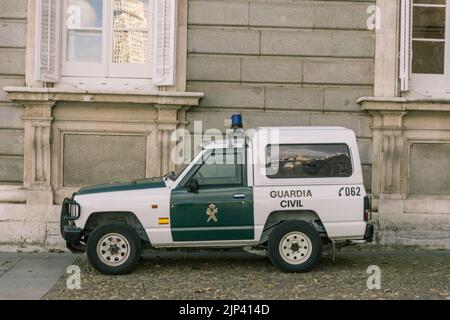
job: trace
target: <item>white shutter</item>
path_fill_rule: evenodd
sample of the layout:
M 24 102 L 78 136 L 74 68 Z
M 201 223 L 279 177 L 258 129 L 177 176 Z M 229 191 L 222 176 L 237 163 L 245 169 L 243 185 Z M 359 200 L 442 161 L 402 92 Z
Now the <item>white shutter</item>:
M 400 64 L 399 68 L 400 86 L 400 91 L 409 91 L 409 84 L 411 76 L 412 56 L 412 0 L 401 0 L 400 9 Z
M 51 82 L 57 82 L 59 78 L 60 52 L 60 43 L 59 39 L 61 28 L 61 0 L 37 0 L 36 3 L 36 78 L 38 81 Z
M 156 47 L 155 51 L 155 83 L 159 86 L 171 86 L 175 84 L 176 49 L 176 29 L 177 23 L 176 18 L 177 0 L 156 0 L 155 29 L 156 29 L 155 34 Z

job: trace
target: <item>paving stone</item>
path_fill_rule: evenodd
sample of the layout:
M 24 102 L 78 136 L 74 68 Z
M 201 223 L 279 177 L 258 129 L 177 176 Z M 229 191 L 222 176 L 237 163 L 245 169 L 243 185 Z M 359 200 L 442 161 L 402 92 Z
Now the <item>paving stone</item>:
M 359 250 L 352 247 L 338 252 L 335 264 L 325 255 L 320 264 L 310 272 L 299 274 L 282 273 L 272 265 L 266 257 L 235 251 L 208 251 L 204 250 L 197 252 L 186 251 L 147 253 L 132 274 L 119 277 L 101 275 L 89 265 L 84 255 L 76 264 L 81 268 L 81 290 L 67 290 L 66 285 L 66 276 L 62 277 L 58 283 L 43 299 L 191 299 L 195 300 L 214 299 L 440 299 L 449 299 L 450 285 L 450 273 L 448 267 L 449 251 L 418 251 L 405 248 L 392 250 L 360 246 L 367 249 Z M 381 268 L 381 290 L 371 290 L 367 289 L 368 268 L 372 264 Z

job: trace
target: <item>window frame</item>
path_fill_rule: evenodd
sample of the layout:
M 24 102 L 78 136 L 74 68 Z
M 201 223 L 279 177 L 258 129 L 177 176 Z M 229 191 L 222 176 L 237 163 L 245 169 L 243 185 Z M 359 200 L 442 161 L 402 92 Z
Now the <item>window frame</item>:
M 112 79 L 123 79 L 136 80 L 136 82 L 142 82 L 142 80 L 152 81 L 154 77 L 154 41 L 155 37 L 154 33 L 155 15 L 155 1 L 149 0 L 149 21 L 148 26 L 149 42 L 148 63 L 144 64 L 114 64 L 112 61 L 113 39 L 113 19 L 114 3 L 109 0 L 103 0 L 102 51 L 102 63 L 78 62 L 71 62 L 67 61 L 67 40 L 68 30 L 66 23 L 67 1 L 63 0 L 62 10 L 61 41 L 61 82 L 67 81 L 71 79 L 77 82 L 82 81 L 82 79 L 95 78 L 93 83 L 100 82 L 113 84 L 118 82 Z
M 414 4 L 414 0 L 411 0 L 410 14 L 411 20 L 411 30 L 410 34 L 411 48 L 411 76 L 410 86 L 413 91 L 433 96 L 446 95 L 450 94 L 450 1 L 447 0 L 445 5 L 421 4 Z M 413 56 L 414 54 L 412 45 L 414 40 L 412 31 L 414 23 L 413 19 L 414 15 L 414 7 L 445 7 L 445 39 L 444 37 L 445 44 L 444 51 L 445 49 L 444 60 L 444 74 L 429 74 L 413 73 Z
M 187 32 L 182 23 L 187 20 L 187 0 L 152 0 L 154 4 L 154 19 L 152 36 L 154 37 L 150 48 L 152 55 L 150 72 L 154 75 L 149 79 L 137 78 L 107 78 L 78 76 L 72 77 L 63 76 L 61 72 L 62 56 L 62 39 L 63 17 L 62 0 L 36 0 L 30 2 L 30 8 L 27 12 L 28 20 L 34 22 L 34 37 L 27 37 L 27 48 L 33 48 L 34 54 L 27 55 L 27 63 L 31 72 L 27 72 L 27 83 L 37 87 L 54 87 L 60 90 L 71 90 L 76 89 L 101 92 L 105 90 L 109 92 L 119 90 L 124 93 L 132 92 L 148 92 L 167 91 L 167 87 L 173 87 L 176 91 L 185 87 L 178 88 L 187 76 L 182 72 L 178 73 L 177 68 L 186 68 L 186 57 L 182 48 L 186 46 Z
M 177 189 L 182 189 L 186 188 L 189 182 L 197 173 L 202 167 L 214 151 L 219 150 L 233 150 L 234 155 L 237 156 L 240 151 L 243 155 L 244 163 L 240 164 L 236 164 L 242 168 L 241 173 L 241 183 L 229 184 L 219 184 L 203 185 L 199 185 L 199 189 L 206 189 L 225 188 L 247 187 L 247 157 L 246 148 L 232 148 L 234 149 L 226 148 L 217 148 L 215 149 L 210 149 L 203 153 L 198 161 L 192 166 L 190 171 L 184 176 L 176 188 Z
M 266 165 L 266 170 L 264 174 L 265 178 L 273 181 L 287 179 L 302 179 L 300 180 L 309 179 L 347 179 L 353 176 L 355 172 L 353 157 L 352 155 L 350 146 L 346 143 L 281 143 L 277 144 L 267 144 L 265 147 L 266 161 L 267 166 L 267 158 L 269 148 L 273 146 L 278 146 L 279 149 L 282 146 L 321 146 L 336 145 L 345 146 L 347 149 L 347 153 L 349 158 L 351 171 L 349 175 L 343 176 L 332 176 L 318 177 L 310 176 L 306 177 L 290 176 L 281 177 L 273 176 L 267 174 L 267 167 Z

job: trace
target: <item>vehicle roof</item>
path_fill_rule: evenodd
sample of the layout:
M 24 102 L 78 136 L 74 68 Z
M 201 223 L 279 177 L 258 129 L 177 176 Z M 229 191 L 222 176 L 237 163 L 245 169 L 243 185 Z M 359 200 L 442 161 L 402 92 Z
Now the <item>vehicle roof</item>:
M 229 140 L 216 140 L 218 141 L 210 142 L 203 142 L 200 146 L 204 149 L 212 149 L 229 148 L 233 147 L 234 148 L 244 148 L 245 144 L 244 142 L 240 142 L 232 144 L 231 145 Z
M 286 126 L 288 127 L 259 127 L 248 137 L 252 138 L 259 135 L 262 136 L 270 135 L 272 131 L 273 132 L 278 132 L 279 137 L 287 137 L 285 138 L 293 137 L 298 135 L 304 137 L 306 136 L 313 137 L 315 136 L 327 139 L 328 138 L 336 138 L 338 137 L 343 138 L 351 136 L 354 136 L 354 132 L 350 129 L 344 127 L 330 126 L 299 126 L 293 127 Z
M 250 140 L 254 135 L 268 131 L 277 130 L 283 133 L 288 134 L 298 131 L 308 132 L 308 134 L 320 133 L 324 134 L 325 133 L 329 134 L 335 138 L 338 136 L 344 137 L 348 137 L 348 133 L 354 136 L 353 130 L 344 127 L 332 126 L 285 126 L 281 127 L 259 127 L 254 130 L 249 136 Z M 230 147 L 230 140 L 226 139 L 224 140 L 219 140 L 208 142 L 204 142 L 200 145 L 205 149 L 224 148 Z M 236 148 L 244 147 L 246 145 L 242 139 L 233 145 L 233 147 Z M 334 133 L 330 132 L 334 131 Z
M 352 130 L 344 127 L 334 126 L 283 126 L 281 127 L 260 127 L 256 128 L 256 131 L 271 130 L 282 130 L 280 131 L 289 130 L 301 130 L 312 131 L 333 130 L 337 130 L 350 131 Z

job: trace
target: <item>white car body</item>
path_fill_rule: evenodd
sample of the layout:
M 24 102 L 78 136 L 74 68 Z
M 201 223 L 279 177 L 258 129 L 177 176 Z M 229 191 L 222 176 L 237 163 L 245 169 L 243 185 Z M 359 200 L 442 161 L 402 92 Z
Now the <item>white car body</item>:
M 281 212 L 285 216 L 292 212 L 317 216 L 320 220 L 327 237 L 331 240 L 367 240 L 367 217 L 364 217 L 366 191 L 363 184 L 363 178 L 356 136 L 351 130 L 337 127 L 278 127 L 276 128 L 258 128 L 245 141 L 241 140 L 237 142 L 223 141 L 205 144 L 200 152 L 174 182 L 167 178 L 152 185 L 143 183 L 142 188 L 135 184 L 128 190 L 126 186 L 117 188 L 106 186 L 83 192 L 83 188 L 71 200 L 79 204 L 79 218 L 73 220 L 73 226 L 84 232 L 89 218 L 94 214 L 117 212 L 125 212 L 134 214 L 141 224 L 150 242 L 153 247 L 216 247 L 255 246 L 261 244 L 266 240 L 265 230 L 270 215 L 275 212 Z M 184 180 L 208 152 L 225 148 L 245 148 L 246 158 L 246 186 L 252 190 L 253 224 L 252 236 L 244 239 L 197 239 L 193 241 L 188 237 L 182 241 L 174 239 L 174 228 L 172 224 L 173 212 L 175 205 L 171 204 L 171 197 Z M 266 146 L 273 145 L 272 132 L 276 132 L 278 145 L 346 144 L 348 148 L 351 160 L 352 174 L 346 177 L 314 178 L 270 178 L 265 174 L 266 162 L 257 160 L 266 156 Z M 229 230 L 251 228 L 251 226 L 220 226 L 212 221 L 206 221 L 207 206 L 195 213 L 205 219 L 204 225 L 197 229 L 204 232 L 210 237 L 209 231 L 221 230 L 225 233 Z M 189 226 L 185 228 L 178 228 L 179 232 L 197 230 L 195 226 Z M 219 203 L 217 209 L 219 222 L 223 217 Z M 213 204 L 217 202 L 213 194 L 207 202 Z M 242 199 L 243 204 L 251 199 Z M 182 196 L 189 198 L 189 192 Z M 194 203 L 196 195 L 192 194 Z

